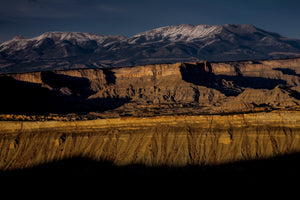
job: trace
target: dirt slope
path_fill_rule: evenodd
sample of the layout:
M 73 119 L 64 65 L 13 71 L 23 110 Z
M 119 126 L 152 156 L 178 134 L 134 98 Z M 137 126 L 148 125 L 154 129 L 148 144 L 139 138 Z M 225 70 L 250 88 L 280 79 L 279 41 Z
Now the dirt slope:
M 261 159 L 298 152 L 300 151 L 300 115 L 296 112 L 289 111 L 283 112 L 274 111 L 269 113 L 241 114 L 237 115 L 192 116 L 136 118 L 101 119 L 88 121 L 62 122 L 55 121 L 37 122 L 24 121 L 6 122 L 0 122 L 0 146 L 1 150 L 0 157 L 0 170 L 27 168 L 55 161 L 77 157 L 82 157 L 100 161 L 108 161 L 116 165 L 143 164 L 147 166 L 175 166 L 198 165 L 213 165 L 243 160 Z

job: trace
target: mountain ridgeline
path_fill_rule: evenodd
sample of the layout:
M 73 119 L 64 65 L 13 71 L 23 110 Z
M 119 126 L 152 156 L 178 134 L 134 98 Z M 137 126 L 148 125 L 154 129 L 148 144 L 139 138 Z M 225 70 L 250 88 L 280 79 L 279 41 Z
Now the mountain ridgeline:
M 209 180 L 216 170 L 223 174 L 229 169 L 239 174 L 250 170 L 249 178 L 266 176 L 277 183 L 279 176 L 292 180 L 299 176 L 300 128 L 300 57 L 300 41 L 286 38 L 257 28 L 251 25 L 235 25 L 222 26 L 190 25 L 169 26 L 144 32 L 131 37 L 117 36 L 103 36 L 95 34 L 67 32 L 51 32 L 29 39 L 18 36 L 0 45 L 0 175 L 39 174 L 49 175 L 54 174 L 96 175 L 135 174 L 153 174 L 206 175 Z M 232 180 L 231 173 L 228 177 Z
M 290 39 L 275 33 L 268 32 L 252 25 L 240 24 L 217 25 L 213 26 L 201 25 L 196 26 L 184 24 L 183 25 L 169 26 L 155 29 L 138 34 L 131 37 L 119 36 L 104 36 L 96 34 L 72 32 L 48 32 L 36 37 L 26 39 L 21 36 L 18 36 L 0 45 L 0 73 L 8 73 L 25 72 L 47 70 L 89 68 L 99 68 L 141 65 L 159 63 L 169 63 L 204 60 L 215 61 L 229 61 L 263 59 L 287 58 L 300 56 L 300 40 Z

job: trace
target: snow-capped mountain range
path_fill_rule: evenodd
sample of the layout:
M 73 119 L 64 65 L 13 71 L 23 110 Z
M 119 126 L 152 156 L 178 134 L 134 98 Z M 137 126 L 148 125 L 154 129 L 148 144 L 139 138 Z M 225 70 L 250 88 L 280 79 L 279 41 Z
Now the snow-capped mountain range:
M 300 56 L 300 40 L 286 38 L 278 34 L 262 30 L 252 25 L 242 24 L 233 24 L 209 26 L 209 25 L 195 25 L 182 24 L 184 25 L 170 26 L 150 30 L 130 37 L 120 36 L 104 36 L 96 34 L 73 32 L 47 32 L 39 36 L 27 39 L 21 36 L 17 36 L 6 42 L 0 44 L 0 73 L 36 71 L 45 70 L 102 67 L 117 67 L 134 65 L 205 60 L 216 61 L 248 60 L 261 59 L 284 58 Z

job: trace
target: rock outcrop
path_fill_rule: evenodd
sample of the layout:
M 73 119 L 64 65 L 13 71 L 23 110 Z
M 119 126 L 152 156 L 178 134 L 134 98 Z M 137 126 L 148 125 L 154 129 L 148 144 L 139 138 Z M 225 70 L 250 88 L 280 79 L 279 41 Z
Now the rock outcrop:
M 60 160 L 78 157 L 88 158 L 99 161 L 108 161 L 118 165 L 143 164 L 147 166 L 165 166 L 214 165 L 243 160 L 262 159 L 280 155 L 284 155 L 300 151 L 300 117 L 299 112 L 285 111 L 275 111 L 268 113 L 242 114 L 233 115 L 189 116 L 177 116 L 142 118 L 134 118 L 100 119 L 88 121 L 62 122 L 54 121 L 38 122 L 28 121 L 0 122 L 0 170 L 21 169 Z
M 256 110 L 285 109 L 298 109 L 300 101 L 300 84 L 299 80 L 300 74 L 300 59 L 288 59 L 286 60 L 230 62 L 211 63 L 207 62 L 162 64 L 106 69 L 86 69 L 9 74 L 0 75 L 0 88 L 2 95 L 0 107 L 3 114 L 25 114 L 29 115 L 38 114 L 84 114 L 95 112 L 105 117 L 110 116 L 146 116 L 178 114 L 204 114 L 238 112 L 251 112 Z
M 300 152 L 300 117 L 299 110 L 300 96 L 299 91 L 300 59 L 266 61 L 224 62 L 214 63 L 204 62 L 148 65 L 142 66 L 106 69 L 86 69 L 7 74 L 0 76 L 0 89 L 1 93 L 0 104 L 0 170 L 21 169 L 64 159 L 79 157 L 89 158 L 98 161 L 108 161 L 116 165 L 142 164 L 149 166 L 213 165 L 243 160 L 261 159 Z

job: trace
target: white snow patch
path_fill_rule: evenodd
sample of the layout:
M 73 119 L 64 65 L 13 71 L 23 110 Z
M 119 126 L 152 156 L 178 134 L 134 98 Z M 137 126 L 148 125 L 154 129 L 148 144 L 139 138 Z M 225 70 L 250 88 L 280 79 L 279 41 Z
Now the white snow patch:
M 173 26 L 169 26 L 155 29 L 138 34 L 133 36 L 132 39 L 137 38 L 143 36 L 148 40 L 152 40 L 159 37 L 168 39 L 171 41 L 179 41 L 183 40 L 186 41 L 190 41 L 195 39 L 199 39 L 211 36 L 217 34 L 222 30 L 222 26 L 218 26 L 200 25 L 195 26 L 191 25 L 183 24 L 184 25 Z M 134 40 L 130 41 L 134 43 Z
M 32 38 L 26 39 L 22 38 L 24 37 L 17 36 L 8 41 L 1 44 L 0 45 L 0 51 L 3 51 L 8 49 L 11 51 L 18 51 L 27 48 L 30 44 L 34 46 L 34 47 L 38 47 L 42 42 L 44 40 L 47 38 L 51 38 L 55 43 L 61 42 L 61 41 L 65 40 L 77 43 L 77 44 L 92 40 L 96 41 L 98 44 L 102 44 L 106 39 L 119 40 L 121 40 L 128 39 L 124 36 L 104 36 L 97 34 L 90 33 L 72 32 L 47 32 Z

